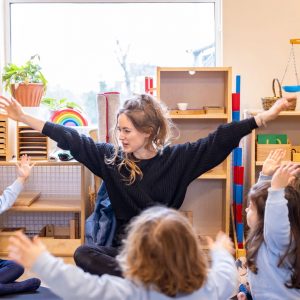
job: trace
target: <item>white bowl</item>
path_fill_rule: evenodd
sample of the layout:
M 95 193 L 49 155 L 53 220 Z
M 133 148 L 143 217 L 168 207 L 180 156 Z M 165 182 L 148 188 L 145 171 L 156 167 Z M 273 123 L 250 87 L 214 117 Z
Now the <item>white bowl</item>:
M 187 110 L 188 104 L 189 103 L 177 103 L 177 106 L 179 110 Z

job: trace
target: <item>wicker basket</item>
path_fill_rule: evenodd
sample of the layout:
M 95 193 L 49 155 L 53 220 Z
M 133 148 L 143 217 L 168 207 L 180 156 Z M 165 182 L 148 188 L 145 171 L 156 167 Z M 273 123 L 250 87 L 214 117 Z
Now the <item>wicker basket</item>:
M 272 97 L 265 97 L 261 98 L 262 102 L 263 109 L 266 110 L 270 109 L 273 105 L 278 99 L 282 98 L 282 90 L 281 85 L 278 79 L 276 77 L 274 80 L 273 78 L 272 88 L 274 96 Z M 297 97 L 292 97 L 294 98 L 289 98 L 289 101 L 290 105 L 288 109 L 285 109 L 291 111 L 295 110 L 297 102 Z M 277 96 L 275 88 L 275 83 L 279 84 L 278 85 L 279 92 L 279 96 Z

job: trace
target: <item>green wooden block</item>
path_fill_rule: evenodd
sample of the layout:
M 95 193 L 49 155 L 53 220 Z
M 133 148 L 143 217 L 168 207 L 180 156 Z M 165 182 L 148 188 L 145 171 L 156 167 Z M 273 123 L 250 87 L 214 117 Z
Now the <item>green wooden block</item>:
M 288 139 L 286 134 L 258 134 L 257 136 L 257 140 L 258 144 L 286 144 L 288 143 Z
M 277 136 L 276 134 L 258 134 L 257 136 L 257 140 L 258 144 L 276 144 L 276 140 Z

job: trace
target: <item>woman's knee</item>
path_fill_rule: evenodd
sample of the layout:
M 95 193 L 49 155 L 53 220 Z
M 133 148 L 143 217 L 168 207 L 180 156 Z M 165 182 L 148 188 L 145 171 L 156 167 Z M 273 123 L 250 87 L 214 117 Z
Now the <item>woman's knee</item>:
M 73 257 L 76 264 L 78 266 L 86 265 L 88 263 L 90 251 L 89 247 L 85 245 L 80 245 L 75 251 Z

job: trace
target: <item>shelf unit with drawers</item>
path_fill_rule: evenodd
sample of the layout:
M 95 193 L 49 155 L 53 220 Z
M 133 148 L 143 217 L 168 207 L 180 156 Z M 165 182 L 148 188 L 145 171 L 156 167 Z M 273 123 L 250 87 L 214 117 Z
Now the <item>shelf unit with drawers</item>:
M 213 131 L 221 124 L 231 122 L 232 107 L 231 106 L 231 84 L 232 79 L 231 68 L 222 67 L 211 67 L 207 68 L 189 67 L 174 68 L 170 67 L 157 67 L 157 97 L 163 101 L 171 111 L 177 110 L 177 103 L 182 102 L 188 103 L 188 109 L 195 110 L 202 110 L 204 106 L 224 107 L 224 111 L 215 113 L 183 114 L 185 113 L 175 114 L 170 113 L 170 117 L 180 132 L 180 136 L 175 143 L 182 143 L 195 141 L 202 137 L 206 137 L 209 133 Z M 230 195 L 231 183 L 230 156 L 222 164 L 204 174 L 190 184 L 183 204 L 180 210 L 192 211 L 193 215 L 193 223 L 200 236 L 215 236 L 221 229 L 229 235 L 230 225 Z
M 263 161 L 257 159 L 257 134 L 287 134 L 289 140 L 292 145 L 291 148 L 296 148 L 300 149 L 300 131 L 299 127 L 300 117 L 300 111 L 284 111 L 274 120 L 268 123 L 266 127 L 260 127 L 252 131 L 252 133 L 246 137 L 245 142 L 245 147 L 246 153 L 245 157 L 247 157 L 244 162 L 247 171 L 244 173 L 247 175 L 246 180 L 248 190 L 257 180 L 263 164 Z M 256 110 L 246 110 L 245 113 L 245 117 L 250 117 L 255 115 L 260 111 Z M 290 160 L 292 157 L 291 153 L 287 153 L 287 160 Z M 277 148 L 282 148 L 279 143 Z
M 8 211 L 0 215 L 0 227 L 26 227 L 26 232 L 30 235 L 36 235 L 47 225 L 57 226 L 58 228 L 69 227 L 69 237 L 60 238 L 52 237 L 48 237 L 42 238 L 50 252 L 57 256 L 63 257 L 66 262 L 73 262 L 73 254 L 76 248 L 84 243 L 85 222 L 86 218 L 90 213 L 90 208 L 88 198 L 88 188 L 90 181 L 90 172 L 82 165 L 76 161 L 64 162 L 59 162 L 37 161 L 33 169 L 28 181 L 25 185 L 24 191 L 37 192 L 41 193 L 40 197 L 29 206 L 14 206 Z M 13 182 L 16 177 L 15 162 L 0 162 L 1 186 L 2 191 Z M 6 247 L 9 236 L 0 236 L 0 257 L 5 257 L 7 254 Z M 70 228 L 70 224 L 73 224 L 74 228 Z

